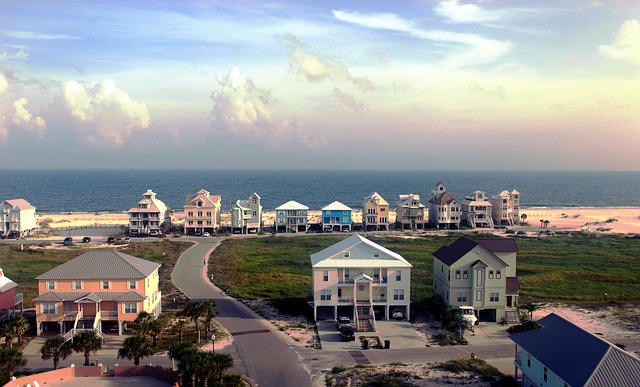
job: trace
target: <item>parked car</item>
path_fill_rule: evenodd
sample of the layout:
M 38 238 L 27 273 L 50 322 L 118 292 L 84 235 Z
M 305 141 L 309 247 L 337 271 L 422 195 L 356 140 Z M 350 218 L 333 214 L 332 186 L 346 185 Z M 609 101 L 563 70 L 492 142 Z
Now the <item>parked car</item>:
M 195 231 L 194 234 L 194 236 L 202 236 L 202 232 L 200 231 Z
M 68 246 L 73 244 L 73 238 L 71 237 L 66 237 L 63 242 L 64 247 L 65 246 Z
M 354 329 L 350 326 L 343 326 L 340 330 L 341 341 L 355 341 L 355 334 Z
M 209 237 L 212 235 L 208 232 L 204 232 L 203 235 L 205 237 Z
M 92 239 L 90 238 L 92 237 L 83 237 L 82 242 L 83 243 L 90 243 Z
M 404 314 L 402 310 L 398 309 L 394 309 L 396 310 L 393 310 L 391 315 L 393 319 L 401 320 L 404 318 Z
M 7 239 L 19 239 L 20 235 L 20 232 L 13 230 L 15 231 L 10 231 L 7 236 Z
M 158 236 L 159 234 L 160 233 L 156 230 L 153 230 L 149 232 L 149 235 L 152 236 Z
M 112 236 L 111 236 L 107 238 L 106 242 L 109 243 L 113 243 L 115 242 L 115 238 Z
M 337 327 L 339 330 L 343 327 L 350 327 L 351 325 L 351 321 L 349 317 L 344 316 L 340 316 L 336 319 L 336 323 Z

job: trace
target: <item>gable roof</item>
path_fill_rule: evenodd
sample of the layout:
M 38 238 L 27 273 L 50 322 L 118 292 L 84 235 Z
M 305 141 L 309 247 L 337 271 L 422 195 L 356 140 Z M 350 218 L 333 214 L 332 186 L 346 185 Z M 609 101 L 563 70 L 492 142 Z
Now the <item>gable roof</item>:
M 418 194 L 400 194 L 399 196 L 399 200 L 397 205 L 401 207 L 410 206 L 412 206 L 411 202 L 415 201 L 417 202 L 418 208 L 427 208 L 422 203 L 420 199 L 420 195 Z
M 366 197 L 364 199 L 363 205 L 365 205 L 369 202 L 373 201 L 374 202 L 378 205 L 387 205 L 388 207 L 389 203 L 377 192 L 373 192 L 373 193 Z
M 33 299 L 34 302 L 53 302 L 76 301 L 83 299 L 90 299 L 95 302 L 108 301 L 142 301 L 148 298 L 148 297 L 134 291 L 129 291 L 125 292 L 47 292 Z
M 311 259 L 312 267 L 363 267 L 411 267 L 413 266 L 400 255 L 365 238 L 357 234 L 355 234 L 350 237 L 343 240 L 325 249 L 311 255 Z M 372 254 L 366 256 L 358 256 L 356 251 L 350 250 L 363 243 Z M 349 258 L 344 258 L 343 252 L 348 250 L 352 253 Z M 380 258 L 374 258 L 373 256 L 373 251 L 380 251 Z
M 18 286 L 17 283 L 16 283 L 4 275 L 4 273 L 0 267 L 0 293 L 3 293 Z
M 18 199 L 13 199 L 5 200 L 5 203 L 9 204 L 12 207 L 16 207 L 21 210 L 31 209 L 35 209 L 36 208 L 27 201 L 24 199 L 20 198 Z
M 574 386 L 625 386 L 636 385 L 640 379 L 640 360 L 608 342 L 584 330 L 555 314 L 552 313 L 538 321 L 544 327 L 537 330 L 510 335 L 510 338 L 568 384 Z
M 455 200 L 448 192 L 444 192 L 436 195 L 429 200 L 429 204 L 430 203 L 437 205 L 444 205 L 449 204 Z
M 44 273 L 36 277 L 37 280 L 44 279 L 75 279 L 79 280 L 84 279 L 142 279 L 147 277 L 161 266 L 160 264 L 119 252 L 108 250 L 91 250 Z
M 307 210 L 310 209 L 306 206 L 302 204 L 292 200 L 287 202 L 276 208 L 276 210 Z
M 191 195 L 187 196 L 186 201 L 185 207 L 191 207 L 196 206 L 197 201 L 202 200 L 208 206 L 218 206 L 221 200 L 221 196 L 217 195 L 210 195 L 210 192 L 204 189 L 200 189 L 195 195 Z
M 471 251 L 479 246 L 486 250 L 498 260 L 508 266 L 508 265 L 494 253 L 498 252 L 510 251 L 516 251 L 518 250 L 511 250 L 515 245 L 515 240 L 508 238 L 496 238 L 472 240 L 472 239 L 462 236 L 448 246 L 444 245 L 434 252 L 433 256 L 449 266 L 450 266 Z M 493 243 L 493 239 L 497 240 Z
M 128 212 L 139 213 L 159 213 L 163 216 L 167 211 L 167 207 L 164 202 L 163 202 L 156 197 L 156 193 L 149 189 L 143 194 L 143 199 L 137 202 L 137 205 L 129 209 Z M 140 204 L 146 204 L 149 206 L 146 208 L 140 208 L 138 205 Z
M 325 211 L 330 210 L 328 211 L 334 210 L 345 211 L 343 210 L 352 211 L 352 209 L 338 201 L 335 201 L 330 204 L 326 206 L 320 210 Z

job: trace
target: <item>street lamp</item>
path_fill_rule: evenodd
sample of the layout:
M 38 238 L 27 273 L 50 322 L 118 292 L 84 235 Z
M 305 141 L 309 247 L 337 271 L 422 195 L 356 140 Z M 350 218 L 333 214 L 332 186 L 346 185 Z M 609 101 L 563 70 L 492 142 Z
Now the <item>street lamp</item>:
M 212 343 L 212 353 L 215 353 L 215 337 L 216 339 L 215 333 L 212 333 L 211 337 Z

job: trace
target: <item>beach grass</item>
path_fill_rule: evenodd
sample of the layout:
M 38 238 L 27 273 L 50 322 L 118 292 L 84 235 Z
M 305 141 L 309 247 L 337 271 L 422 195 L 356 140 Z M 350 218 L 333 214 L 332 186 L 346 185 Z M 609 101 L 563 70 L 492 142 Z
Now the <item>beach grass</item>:
M 554 301 L 600 303 L 613 301 L 626 302 L 640 302 L 640 239 L 623 235 L 609 235 L 590 233 L 564 236 L 517 238 L 519 251 L 517 272 L 521 286 L 521 301 L 549 302 Z M 291 299 L 304 299 L 311 290 L 311 272 L 310 255 L 344 239 L 344 235 L 325 235 L 321 236 L 277 237 L 227 240 L 212 255 L 210 268 L 216 281 L 245 297 L 274 300 Z M 400 254 L 414 266 L 412 272 L 412 302 L 423 303 L 432 295 L 433 267 L 433 252 L 443 245 L 449 244 L 460 235 L 445 236 L 426 236 L 418 238 L 404 238 L 384 236 L 370 236 L 371 240 Z M 473 234 L 469 237 L 487 237 L 481 234 Z

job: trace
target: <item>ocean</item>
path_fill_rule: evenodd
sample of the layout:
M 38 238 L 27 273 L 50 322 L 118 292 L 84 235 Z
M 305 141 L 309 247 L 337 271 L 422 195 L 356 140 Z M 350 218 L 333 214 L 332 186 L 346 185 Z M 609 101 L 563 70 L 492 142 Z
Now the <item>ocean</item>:
M 478 190 L 486 191 L 491 196 L 506 190 L 517 189 L 521 194 L 521 207 L 640 207 L 640 172 L 582 172 L 446 171 L 357 171 L 353 170 L 309 171 L 276 170 L 272 171 L 224 170 L 1 170 L 0 175 L 0 200 L 24 198 L 37 208 L 38 213 L 77 212 L 125 212 L 139 201 L 146 189 L 152 189 L 170 209 L 181 211 L 187 195 L 192 194 L 203 188 L 222 197 L 222 210 L 229 210 L 238 199 L 246 199 L 254 192 L 261 196 L 264 210 L 272 210 L 290 200 L 295 200 L 313 209 L 319 209 L 336 200 L 356 209 L 360 209 L 364 198 L 376 190 L 393 206 L 399 194 L 416 193 L 427 203 L 437 182 L 443 182 L 451 194 L 461 202 L 465 194 Z

